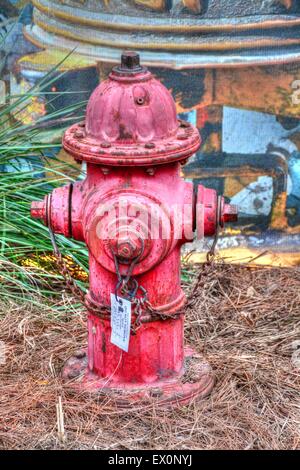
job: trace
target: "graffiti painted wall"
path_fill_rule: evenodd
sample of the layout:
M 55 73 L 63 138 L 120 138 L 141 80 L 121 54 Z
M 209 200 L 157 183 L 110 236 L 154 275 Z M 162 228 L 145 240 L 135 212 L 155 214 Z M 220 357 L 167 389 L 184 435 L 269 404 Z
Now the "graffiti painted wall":
M 202 148 L 182 170 L 183 176 L 197 183 L 202 182 L 224 194 L 228 200 L 238 205 L 240 210 L 240 224 L 229 228 L 220 241 L 220 247 L 234 257 L 248 252 L 254 256 L 264 251 L 278 254 L 279 263 L 286 261 L 297 264 L 300 259 L 300 156 L 299 152 L 300 136 L 300 3 L 292 0 L 255 0 L 251 2 L 236 0 L 65 0 L 60 2 L 48 0 L 37 0 L 33 2 L 0 0 L 0 37 L 4 38 L 0 46 L 1 97 L 8 89 L 18 95 L 34 85 L 68 54 L 68 59 L 58 69 L 58 78 L 51 92 L 69 92 L 56 101 L 55 106 L 59 108 L 78 100 L 86 101 L 98 82 L 105 79 L 124 48 L 138 48 L 142 60 L 173 94 L 180 114 L 199 128 L 203 141 Z M 25 123 L 33 123 L 48 112 L 49 102 L 46 94 L 42 94 L 17 116 Z M 273 258 L 262 256 L 263 262 L 274 262 Z M 57 152 L 61 151 L 58 139 Z

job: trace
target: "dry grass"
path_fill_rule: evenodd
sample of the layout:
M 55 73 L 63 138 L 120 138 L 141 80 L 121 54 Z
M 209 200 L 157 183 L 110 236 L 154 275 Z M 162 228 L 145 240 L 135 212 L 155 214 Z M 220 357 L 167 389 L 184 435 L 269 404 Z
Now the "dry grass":
M 64 320 L 53 320 L 50 307 L 40 311 L 13 304 L 0 306 L 4 314 L 0 326 L 0 339 L 6 343 L 7 363 L 0 366 L 0 447 L 6 449 L 47 448 L 161 449 L 300 449 L 300 350 L 295 349 L 300 341 L 300 271 L 290 269 L 252 269 L 244 267 L 219 266 L 213 271 L 208 271 L 193 310 L 187 315 L 186 340 L 207 357 L 215 369 L 217 381 L 211 397 L 178 410 L 164 410 L 159 407 L 119 411 L 112 401 L 76 395 L 60 383 L 59 372 L 64 361 L 77 349 L 84 345 L 86 332 L 83 312 L 73 310 L 70 298 L 70 316 Z M 57 427 L 57 411 L 64 414 L 64 430 Z

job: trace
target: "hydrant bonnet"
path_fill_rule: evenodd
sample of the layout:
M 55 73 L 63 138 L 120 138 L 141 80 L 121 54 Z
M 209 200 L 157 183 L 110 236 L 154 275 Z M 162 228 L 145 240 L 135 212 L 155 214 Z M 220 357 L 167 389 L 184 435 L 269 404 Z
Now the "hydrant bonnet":
M 124 165 L 128 166 L 161 164 L 184 160 L 199 149 L 201 141 L 198 131 L 187 123 L 177 119 L 175 103 L 171 94 L 146 68 L 139 66 L 139 55 L 130 51 L 122 55 L 121 66 L 115 67 L 110 74 L 108 80 L 100 84 L 91 95 L 88 105 L 85 123 L 74 125 L 66 132 L 63 143 L 66 150 L 80 160 L 117 166 Z

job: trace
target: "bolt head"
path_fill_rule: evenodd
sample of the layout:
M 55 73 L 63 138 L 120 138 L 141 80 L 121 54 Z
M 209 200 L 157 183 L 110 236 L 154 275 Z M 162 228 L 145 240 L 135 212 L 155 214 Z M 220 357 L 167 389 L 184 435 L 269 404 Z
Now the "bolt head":
M 178 141 L 179 140 L 186 140 L 188 139 L 188 135 L 183 133 L 179 134 L 177 136 Z
M 82 359 L 86 357 L 86 351 L 82 350 L 79 350 L 74 353 L 74 357 L 77 359 Z
M 75 133 L 74 132 L 75 137 L 80 139 L 84 137 L 85 135 L 83 131 L 81 130 L 76 130 Z
M 121 68 L 124 69 L 135 69 L 140 68 L 140 57 L 138 53 L 133 51 L 126 51 L 122 53 L 121 60 Z
M 124 261 L 129 261 L 140 256 L 142 254 L 143 246 L 143 242 L 140 236 L 133 232 L 126 230 L 125 233 L 121 230 L 116 236 L 116 237 L 111 243 L 111 248 L 117 257 Z
M 101 145 L 102 148 L 110 148 L 111 147 L 111 143 L 109 142 L 102 142 Z
M 122 240 L 124 241 L 119 241 L 117 245 L 117 256 L 124 259 L 132 259 L 134 256 L 135 258 L 135 250 L 136 248 L 133 243 L 129 240 Z
M 155 144 L 152 142 L 148 142 L 145 144 L 145 148 L 147 149 L 151 149 L 155 148 Z

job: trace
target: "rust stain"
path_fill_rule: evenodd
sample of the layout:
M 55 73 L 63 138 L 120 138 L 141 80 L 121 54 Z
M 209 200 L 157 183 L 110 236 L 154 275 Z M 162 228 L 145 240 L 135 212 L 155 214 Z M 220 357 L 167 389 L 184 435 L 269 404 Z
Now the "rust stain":
M 119 125 L 119 140 L 124 141 L 128 140 L 132 140 L 133 138 L 132 134 L 127 130 L 125 125 L 121 123 Z M 117 154 L 116 152 L 115 154 Z

